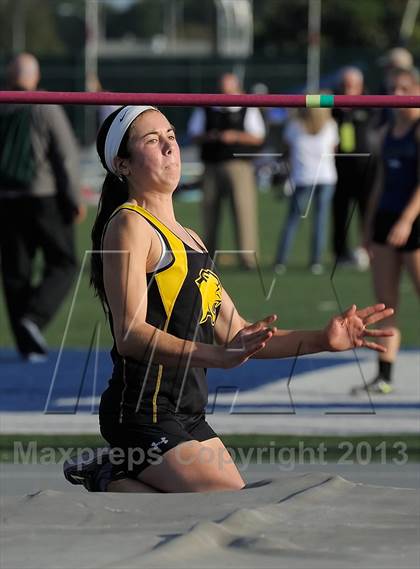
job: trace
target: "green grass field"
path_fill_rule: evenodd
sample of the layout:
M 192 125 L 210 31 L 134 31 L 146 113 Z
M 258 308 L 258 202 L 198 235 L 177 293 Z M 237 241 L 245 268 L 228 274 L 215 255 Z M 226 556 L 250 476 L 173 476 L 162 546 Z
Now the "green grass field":
M 328 251 L 325 256 L 327 270 L 324 276 L 313 276 L 307 269 L 310 239 L 311 219 L 303 219 L 291 258 L 290 267 L 285 275 L 277 278 L 271 296 L 266 298 L 273 281 L 272 263 L 279 232 L 282 226 L 287 205 L 287 199 L 278 199 L 271 193 L 259 195 L 259 210 L 261 245 L 260 272 L 244 272 L 234 267 L 220 268 L 220 274 L 223 285 L 229 293 L 243 316 L 250 320 L 275 312 L 278 316 L 278 326 L 287 329 L 314 329 L 324 326 L 330 316 L 353 302 L 360 306 L 374 302 L 370 272 L 361 273 L 353 269 L 339 269 L 331 280 L 332 258 Z M 88 286 L 89 272 L 89 263 L 87 258 L 80 285 L 71 310 L 73 294 L 69 295 L 56 317 L 45 332 L 50 346 L 57 346 L 61 344 L 68 319 L 68 332 L 65 339 L 65 347 L 89 347 L 95 325 L 98 321 L 102 322 L 100 343 L 103 348 L 110 348 L 110 336 L 99 303 Z M 420 342 L 419 309 L 412 284 L 404 274 L 401 289 L 401 299 L 399 314 L 403 346 L 410 347 L 418 346 Z M 176 199 L 176 211 L 180 222 L 201 233 L 200 204 Z M 96 208 L 89 208 L 88 218 L 77 228 L 77 240 L 80 259 L 84 258 L 86 250 L 90 249 L 90 232 Z M 227 209 L 224 210 L 220 248 L 234 249 L 233 230 Z M 2 296 L 0 302 L 0 346 L 12 346 L 13 342 L 7 325 Z M 352 244 L 356 245 L 355 235 L 357 224 L 355 219 L 351 228 Z
M 278 324 L 285 329 L 299 328 L 312 329 L 322 327 L 330 316 L 353 302 L 361 306 L 374 301 L 369 271 L 364 273 L 351 269 L 340 269 L 331 281 L 332 257 L 327 251 L 325 258 L 327 270 L 324 276 L 313 276 L 307 269 L 309 251 L 311 220 L 302 220 L 291 259 L 290 267 L 285 275 L 277 278 L 271 296 L 267 298 L 273 280 L 272 263 L 279 232 L 282 227 L 288 200 L 276 198 L 272 193 L 259 195 L 259 209 L 261 244 L 260 272 L 248 273 L 233 267 L 220 268 L 221 281 L 246 319 L 256 319 L 274 311 L 278 316 Z M 99 303 L 89 288 L 89 265 L 87 256 L 76 297 L 71 293 L 45 333 L 50 346 L 60 346 L 68 322 L 68 330 L 65 339 L 65 347 L 89 347 L 97 321 L 102 322 L 100 344 L 103 348 L 111 348 L 111 338 Z M 301 437 L 251 434 L 247 435 L 222 435 L 226 445 L 235 448 L 245 448 L 267 446 L 275 443 L 276 448 L 285 447 L 294 448 L 304 439 L 305 445 L 314 448 L 322 441 L 328 443 L 328 456 L 333 460 L 338 451 L 339 437 Z M 13 457 L 13 443 L 18 440 L 24 444 L 31 440 L 37 441 L 39 449 L 46 447 L 64 447 L 102 446 L 104 442 L 100 436 L 58 435 L 0 435 L 0 461 L 10 461 Z M 418 302 L 408 278 L 404 276 L 401 289 L 400 321 L 404 346 L 410 347 L 419 346 L 420 339 Z M 200 204 L 176 199 L 175 206 L 179 221 L 201 233 Z M 89 208 L 88 218 L 77 229 L 77 242 L 81 262 L 90 247 L 90 232 L 95 214 L 95 208 Z M 221 231 L 220 248 L 234 249 L 233 231 L 229 215 L 225 208 Z M 7 326 L 2 294 L 0 296 L 0 347 L 12 346 L 13 342 Z M 410 460 L 419 460 L 418 438 L 408 435 L 398 435 L 398 439 L 406 442 L 410 450 Z M 382 437 L 361 436 L 360 439 L 371 441 L 372 448 L 385 439 L 390 443 L 394 442 L 392 437 Z M 351 228 L 351 243 L 355 246 L 356 219 Z M 43 265 L 38 258 L 38 269 Z M 355 445 L 360 438 L 353 437 Z

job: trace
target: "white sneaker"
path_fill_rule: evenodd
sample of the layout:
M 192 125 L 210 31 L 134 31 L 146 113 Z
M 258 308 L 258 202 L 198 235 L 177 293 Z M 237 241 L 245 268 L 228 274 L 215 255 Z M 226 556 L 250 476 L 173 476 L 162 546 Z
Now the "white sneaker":
M 286 265 L 282 264 L 276 264 L 274 267 L 274 273 L 280 276 L 285 274 L 287 270 Z
M 358 270 L 363 271 L 365 271 L 369 269 L 370 265 L 370 260 L 368 252 L 362 247 L 357 247 L 353 252 L 352 256 L 355 260 L 356 264 Z
M 23 358 L 34 363 L 42 361 L 38 356 L 42 356 L 46 357 L 48 354 L 48 345 L 37 324 L 28 318 L 25 317 L 20 319 L 18 324 L 19 336 L 19 350 Z
M 43 354 L 35 352 L 30 352 L 22 355 L 23 359 L 28 362 L 31 363 L 43 363 L 47 361 L 49 357 L 45 354 Z
M 315 263 L 311 265 L 310 269 L 313 275 L 321 275 L 324 273 L 324 269 L 322 265 L 319 263 Z

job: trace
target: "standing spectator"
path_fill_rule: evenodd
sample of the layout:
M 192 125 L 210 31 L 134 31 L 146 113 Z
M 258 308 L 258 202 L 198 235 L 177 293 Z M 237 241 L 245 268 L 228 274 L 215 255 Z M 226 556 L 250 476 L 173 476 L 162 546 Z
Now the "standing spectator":
M 357 202 L 361 223 L 361 234 L 370 189 L 373 183 L 375 164 L 372 130 L 371 126 L 373 114 L 369 109 L 359 108 L 338 108 L 333 110 L 333 115 L 338 124 L 340 141 L 336 158 L 337 175 L 338 179 L 333 201 L 333 249 L 338 265 L 351 265 L 356 263 L 359 269 L 366 269 L 369 265 L 369 258 L 365 249 L 359 245 L 354 252 L 350 251 L 347 239 L 349 215 L 353 208 L 353 203 Z M 339 93 L 350 96 L 356 96 L 364 94 L 364 78 L 362 73 L 357 67 L 347 67 L 341 72 Z M 356 156 L 362 154 L 366 156 Z
M 313 274 L 323 274 L 322 258 L 330 210 L 329 206 L 333 195 L 337 178 L 337 174 L 334 159 L 335 150 L 339 141 L 337 126 L 331 115 L 331 110 L 327 108 L 308 108 L 298 110 L 297 117 L 291 119 L 284 131 L 284 140 L 288 148 L 287 152 L 290 158 L 291 178 L 293 189 L 289 211 L 278 246 L 275 262 L 275 270 L 278 275 L 285 272 L 288 258 L 301 217 L 306 217 L 310 209 L 314 209 L 313 235 L 311 240 L 310 267 Z
M 79 160 L 75 139 L 64 111 L 59 106 L 27 105 L 0 105 L 0 241 L 1 269 L 7 310 L 18 350 L 22 357 L 30 361 L 40 361 L 47 356 L 47 345 L 41 331 L 51 320 L 69 290 L 77 268 L 73 223 L 84 216 L 84 210 L 79 201 Z M 23 53 L 14 58 L 8 68 L 8 87 L 13 90 L 35 90 L 40 80 L 39 62 L 31 54 Z M 44 265 L 40 282 L 33 284 L 34 257 L 38 251 L 42 252 Z
M 384 127 L 381 133 L 381 155 L 375 187 L 370 198 L 366 219 L 365 240 L 372 257 L 373 281 L 376 298 L 380 301 L 391 301 L 395 310 L 389 323 L 393 332 L 393 336 L 379 341 L 387 350 L 378 357 L 378 375 L 367 385 L 358 386 L 351 390 L 353 394 L 367 391 L 380 394 L 387 394 L 393 391 L 392 380 L 392 369 L 399 350 L 401 335 L 397 325 L 399 290 L 403 267 L 407 270 L 418 296 L 420 297 L 420 108 L 400 108 L 395 110 L 393 121 Z M 420 95 L 420 77 L 417 69 L 394 71 L 394 83 L 392 95 Z
M 193 140 L 201 145 L 201 158 L 205 167 L 203 179 L 203 214 L 205 241 L 211 257 L 217 249 L 217 235 L 220 224 L 220 212 L 223 198 L 228 197 L 231 204 L 235 226 L 236 242 L 242 267 L 248 269 L 255 268 L 258 249 L 257 201 L 255 175 L 251 156 L 237 156 L 235 155 L 257 153 L 264 140 L 266 131 L 263 118 L 260 111 L 255 108 L 227 107 L 212 107 L 203 109 L 198 107 L 191 117 L 188 127 L 188 131 Z M 220 89 L 223 94 L 236 95 L 242 92 L 238 79 L 233 73 L 225 73 L 220 80 Z

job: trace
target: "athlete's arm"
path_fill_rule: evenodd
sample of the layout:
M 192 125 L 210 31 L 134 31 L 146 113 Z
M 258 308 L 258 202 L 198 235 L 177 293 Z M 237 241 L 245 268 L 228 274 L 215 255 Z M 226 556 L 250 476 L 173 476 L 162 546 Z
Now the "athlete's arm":
M 326 350 L 327 347 L 323 331 L 305 331 L 283 330 L 272 327 L 276 319 L 276 315 L 270 315 L 254 324 L 247 321 L 240 315 L 233 302 L 227 292 L 223 288 L 222 297 L 222 302 L 218 317 L 215 326 L 215 335 L 216 341 L 220 344 L 226 344 L 232 340 L 241 330 L 258 323 L 262 329 L 267 328 L 272 330 L 273 336 L 268 344 L 257 353 L 252 356 L 254 358 L 282 358 L 296 355 L 299 351 L 300 354 L 308 354 Z
M 269 341 L 264 341 L 264 345 L 249 357 L 256 358 L 281 358 L 327 351 L 342 351 L 358 347 L 364 347 L 378 351 L 387 351 L 381 344 L 364 339 L 368 336 L 378 337 L 393 335 L 392 331 L 384 329 L 378 330 L 367 330 L 365 326 L 375 323 L 388 317 L 393 313 L 393 309 L 388 309 L 382 304 L 367 307 L 363 309 L 358 309 L 353 305 L 341 315 L 333 317 L 323 330 L 282 330 L 272 326 L 278 317 L 273 313 L 265 318 L 254 323 L 247 322 L 239 313 L 226 290 L 222 288 L 222 300 L 221 305 L 214 329 L 215 338 L 217 343 L 226 347 L 227 352 L 232 352 L 231 347 L 244 349 L 245 344 L 248 334 L 254 334 L 259 330 L 266 333 Z M 201 243 L 199 236 L 194 234 Z
M 254 358 L 268 359 L 271 358 L 282 358 L 308 354 L 317 353 L 330 350 L 324 330 L 290 330 L 276 329 L 273 337 L 270 343 L 262 350 L 252 356 Z
M 143 361 L 153 356 L 154 363 L 172 366 L 189 364 L 193 367 L 233 367 L 242 363 L 258 350 L 263 348 L 272 335 L 269 331 L 255 327 L 243 333 L 227 347 L 189 341 L 160 330 L 146 322 L 147 308 L 147 282 L 146 275 L 148 256 L 152 246 L 152 230 L 146 220 L 128 211 L 121 211 L 110 222 L 105 235 L 103 260 L 104 264 L 104 285 L 113 320 L 115 341 L 118 352 L 124 357 L 128 357 Z M 227 349 L 243 347 L 244 349 Z
M 252 356 L 254 358 L 282 358 L 296 355 L 299 349 L 300 354 L 304 354 L 319 352 L 327 349 L 323 331 L 304 331 L 282 330 L 272 327 L 276 319 L 276 315 L 270 315 L 258 322 L 262 329 L 267 328 L 272 330 L 273 336 L 268 344 L 257 353 Z M 253 324 L 245 320 L 238 312 L 233 302 L 227 292 L 223 288 L 222 297 L 222 302 L 218 317 L 215 326 L 215 335 L 216 341 L 220 344 L 226 344 L 236 336 L 240 330 L 245 329 Z
M 393 313 L 393 309 L 388 309 L 382 304 L 359 309 L 354 305 L 340 315 L 333 317 L 324 329 L 316 330 L 283 330 L 272 327 L 278 317 L 273 314 L 255 323 L 251 324 L 241 317 L 227 293 L 223 291 L 221 308 L 215 326 L 215 339 L 220 343 L 228 342 L 250 328 L 265 330 L 271 330 L 273 335 L 263 348 L 250 357 L 255 358 L 281 358 L 327 351 L 343 351 L 358 347 L 364 347 L 378 351 L 386 351 L 381 344 L 364 339 L 368 336 L 376 337 L 393 335 L 392 331 L 384 329 L 376 330 L 366 330 L 367 325 L 376 323 L 388 317 Z

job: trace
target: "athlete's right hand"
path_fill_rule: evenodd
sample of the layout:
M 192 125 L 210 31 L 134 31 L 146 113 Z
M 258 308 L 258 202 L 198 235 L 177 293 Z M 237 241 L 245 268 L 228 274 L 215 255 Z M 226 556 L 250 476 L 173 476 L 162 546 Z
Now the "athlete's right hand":
M 225 345 L 222 349 L 221 367 L 225 369 L 236 367 L 244 363 L 257 352 L 264 348 L 267 342 L 272 338 L 276 331 L 275 327 L 270 326 L 278 317 L 273 314 L 241 329 L 230 342 Z

